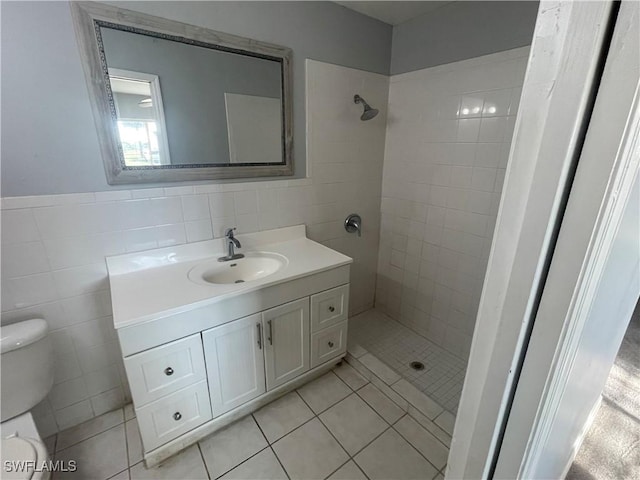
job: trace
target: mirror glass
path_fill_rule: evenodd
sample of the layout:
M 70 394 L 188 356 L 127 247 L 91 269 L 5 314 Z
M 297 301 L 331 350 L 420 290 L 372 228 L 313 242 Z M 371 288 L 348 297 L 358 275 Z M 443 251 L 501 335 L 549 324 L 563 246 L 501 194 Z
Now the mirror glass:
M 100 25 L 100 33 L 117 125 L 118 136 L 125 167 L 148 168 L 181 168 L 185 166 L 264 165 L 283 164 L 283 102 L 282 63 L 280 59 L 192 44 L 149 32 L 138 32 Z
M 74 2 L 71 9 L 108 184 L 129 184 L 288 176 L 293 175 L 292 86 L 291 49 L 281 46 L 95 2 Z

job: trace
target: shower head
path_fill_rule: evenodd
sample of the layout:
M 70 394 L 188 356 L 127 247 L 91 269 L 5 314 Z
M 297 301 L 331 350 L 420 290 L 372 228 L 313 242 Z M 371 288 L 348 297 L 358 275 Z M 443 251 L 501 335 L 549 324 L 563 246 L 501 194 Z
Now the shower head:
M 379 112 L 379 110 L 371 107 L 363 98 L 356 94 L 354 97 L 354 103 L 359 104 L 357 103 L 362 103 L 364 107 L 364 111 L 360 118 L 363 122 L 371 119 L 375 117 Z

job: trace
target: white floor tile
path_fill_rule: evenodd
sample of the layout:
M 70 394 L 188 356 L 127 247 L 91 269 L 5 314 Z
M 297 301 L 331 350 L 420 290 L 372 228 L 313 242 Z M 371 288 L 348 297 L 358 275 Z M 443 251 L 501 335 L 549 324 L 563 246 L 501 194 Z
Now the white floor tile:
M 253 417 L 250 415 L 200 441 L 200 446 L 208 471 L 212 478 L 217 478 L 269 445 L 260 430 Z
M 432 478 L 439 472 L 428 462 L 405 440 L 394 429 L 389 429 L 371 444 L 358 454 L 354 459 L 368 477 L 373 480 L 422 480 Z
M 348 462 L 329 477 L 327 480 L 367 480 L 367 478 L 362 472 L 356 464 L 352 460 Z
M 297 391 L 300 395 L 316 414 L 320 413 L 352 393 L 351 389 L 332 372 L 330 372 L 325 375 L 305 385 Z
M 57 472 L 54 476 L 55 480 L 68 478 L 73 479 L 106 479 L 128 468 L 124 423 L 65 449 L 58 451 L 55 456 L 55 461 L 63 461 L 66 465 L 71 460 L 76 461 L 77 471 L 73 472 Z
M 253 414 L 255 418 L 267 439 L 271 444 L 275 441 L 312 418 L 314 414 L 295 391 L 294 391 L 267 405 Z
M 220 478 L 223 480 L 287 480 L 287 476 L 271 448 L 265 448 L 265 449 L 229 472 Z
M 78 425 L 62 431 L 58 435 L 58 439 L 56 447 L 58 451 L 73 445 L 124 422 L 123 409 L 117 409 L 94 418 Z
M 408 415 L 405 416 L 392 427 L 397 431 L 410 443 L 433 465 L 439 470 L 443 468 L 447 462 L 449 451 L 438 439 L 425 429 L 418 424 L 415 420 Z
M 43 440 L 47 448 L 47 450 L 50 455 L 54 453 L 55 451 L 55 446 L 57 437 L 57 433 L 48 437 Z
M 403 416 L 406 413 L 392 401 L 377 388 L 373 384 L 369 384 L 358 390 L 357 394 L 381 416 L 389 423 L 393 424 Z
M 361 375 L 351 366 L 347 362 L 343 361 L 342 364 L 333 370 L 336 375 L 353 390 L 357 390 L 368 383 L 368 380 Z
M 358 344 L 353 344 L 348 346 L 348 352 L 356 358 L 358 358 L 368 353 L 367 350 L 360 345 Z
M 127 441 L 127 447 L 129 463 L 129 467 L 136 464 L 143 460 L 143 448 L 137 420 L 135 418 L 126 422 L 125 426 Z
M 130 474 L 128 469 L 119 473 L 114 476 L 109 478 L 108 480 L 130 480 Z
M 451 436 L 440 427 L 438 426 L 432 421 L 422 414 L 411 405 L 407 413 L 417 422 L 424 428 L 441 441 L 445 446 L 449 448 L 451 443 Z
M 435 402 L 404 379 L 403 379 L 393 384 L 392 388 L 403 397 L 423 414 L 429 418 L 434 419 L 443 412 L 443 408 L 441 407 Z
M 388 428 L 388 424 L 358 396 L 354 393 L 327 410 L 319 416 L 321 420 L 348 453 L 353 456 Z
M 184 479 L 195 480 L 204 480 L 208 478 L 204 463 L 197 445 L 193 445 L 182 452 L 172 457 L 160 465 L 150 469 L 145 468 L 144 463 L 139 463 L 130 469 L 131 480 L 180 480 Z
M 455 417 L 449 412 L 445 411 L 438 416 L 434 421 L 437 425 L 444 429 L 449 435 L 453 435 L 453 432 L 455 424 Z
M 318 419 L 313 419 L 304 425 L 278 441 L 272 447 L 291 479 L 324 479 L 341 465 L 349 459 L 347 454 Z

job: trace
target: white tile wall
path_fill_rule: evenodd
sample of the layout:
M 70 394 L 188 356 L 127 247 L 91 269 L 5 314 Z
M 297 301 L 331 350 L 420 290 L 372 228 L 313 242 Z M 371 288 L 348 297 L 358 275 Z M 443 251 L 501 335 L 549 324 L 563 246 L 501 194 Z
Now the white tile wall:
M 394 318 L 466 360 L 468 355 L 491 242 L 518 104 L 528 56 L 528 47 L 508 51 L 391 77 L 381 212 L 381 228 L 376 305 Z
M 56 373 L 55 384 L 48 398 L 33 410 L 43 437 L 121 405 L 130 396 L 111 316 L 111 306 L 104 256 L 220 237 L 225 227 L 237 226 L 239 234 L 304 223 L 309 237 L 354 258 L 350 308 L 352 315 L 373 306 L 378 252 L 379 213 L 386 121 L 388 77 L 314 61 L 307 61 L 308 156 L 310 179 L 171 187 L 60 195 L 2 198 L 2 324 L 41 316 L 49 322 L 55 353 Z M 360 121 L 361 107 L 352 103 L 357 92 L 382 112 L 367 123 Z M 363 217 L 363 236 L 348 235 L 342 226 L 343 219 L 355 211 Z

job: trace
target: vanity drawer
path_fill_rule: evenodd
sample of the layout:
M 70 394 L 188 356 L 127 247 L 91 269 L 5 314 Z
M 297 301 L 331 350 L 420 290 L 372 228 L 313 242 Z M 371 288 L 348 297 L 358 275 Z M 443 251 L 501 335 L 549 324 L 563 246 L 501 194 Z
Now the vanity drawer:
M 187 386 L 194 384 L 206 378 L 206 372 L 201 337 L 199 333 L 128 357 L 124 361 L 132 394 L 136 405 L 141 406 L 153 401 Z
M 326 362 L 333 358 L 346 352 L 347 342 L 347 322 L 342 322 L 312 335 L 311 342 L 311 369 Z
M 211 419 L 212 415 L 208 389 L 206 381 L 202 381 L 147 405 L 136 409 L 137 418 L 145 451 L 149 451 L 187 432 Z
M 327 327 L 338 323 L 347 319 L 348 307 L 349 285 L 345 285 L 316 294 L 311 296 L 311 333 L 316 332 Z

